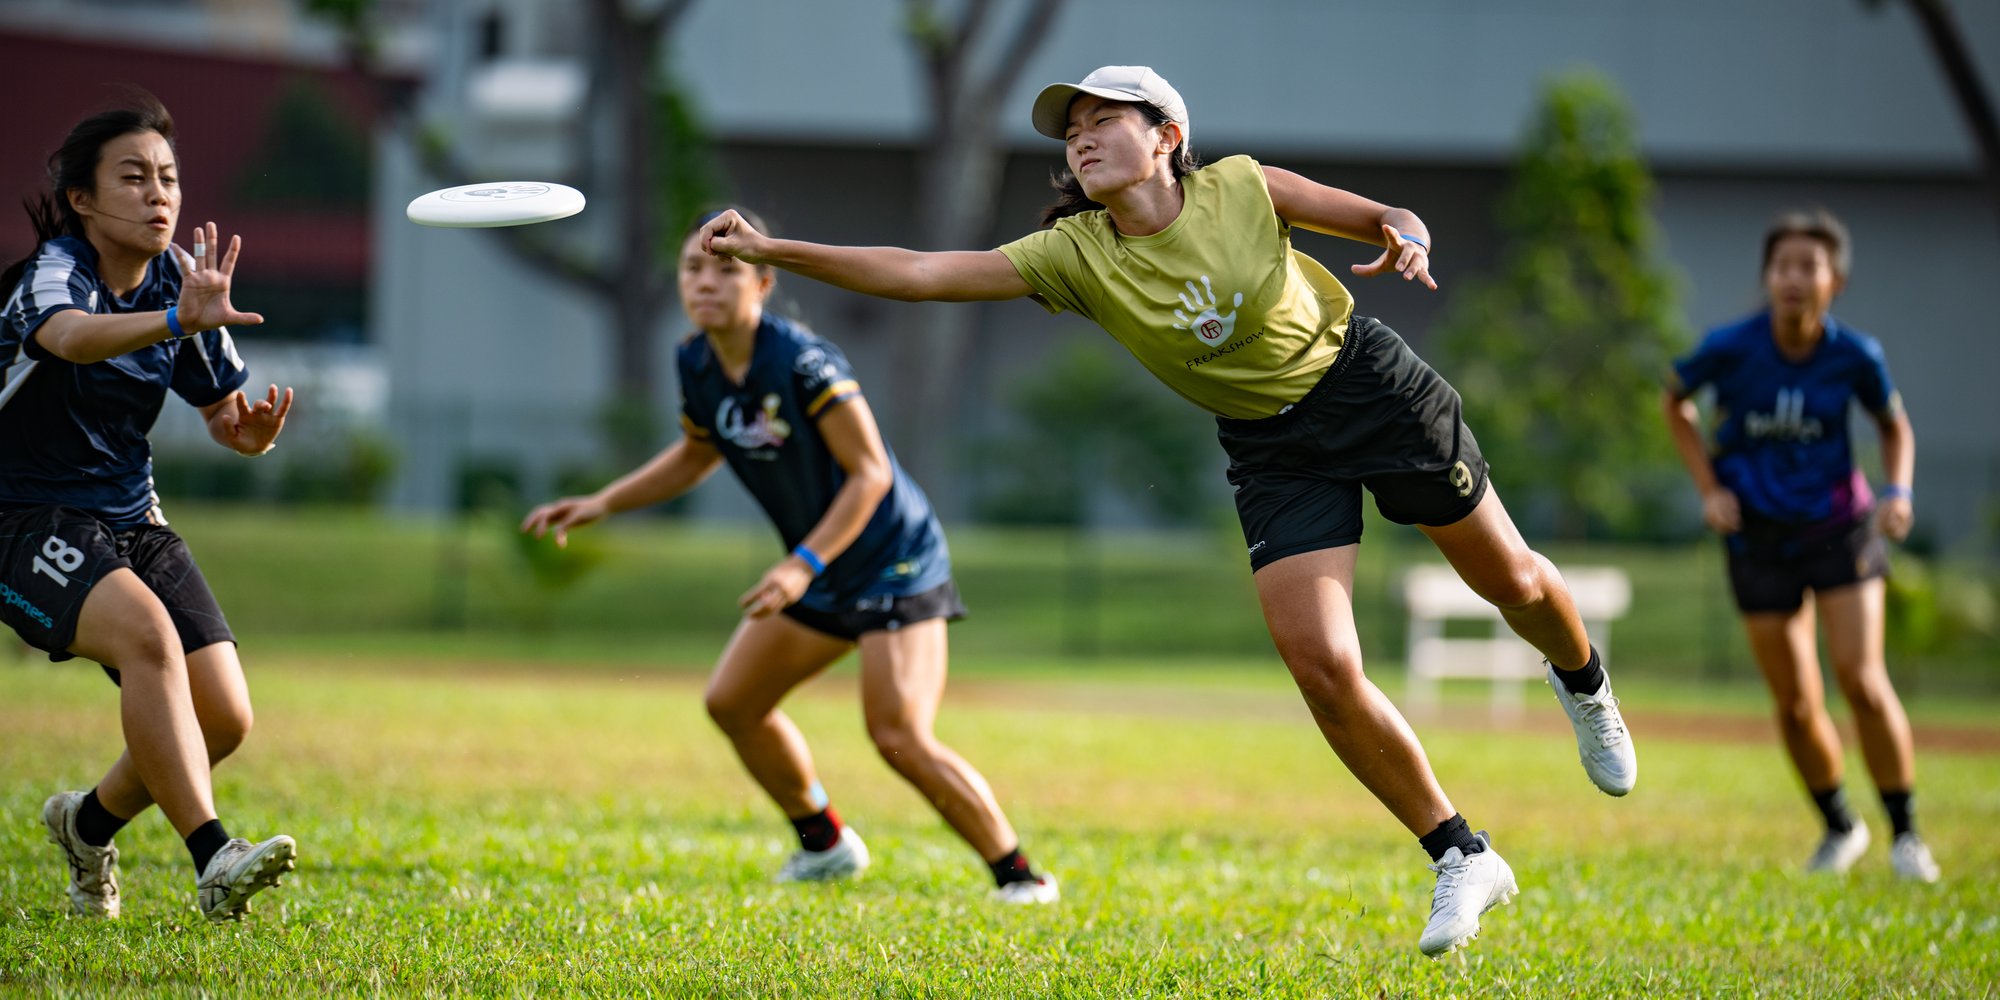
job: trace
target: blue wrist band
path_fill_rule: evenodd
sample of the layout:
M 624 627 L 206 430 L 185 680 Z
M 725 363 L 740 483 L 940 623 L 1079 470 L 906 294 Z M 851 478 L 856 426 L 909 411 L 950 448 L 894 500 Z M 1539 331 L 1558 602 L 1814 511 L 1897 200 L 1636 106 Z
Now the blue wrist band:
M 1428 252 L 1430 248 L 1428 243 L 1424 240 L 1399 231 L 1399 237 L 1406 242 L 1414 243 Z
M 166 324 L 174 339 L 183 339 L 188 335 L 178 320 L 177 305 L 168 307 L 165 316 Z
M 816 577 L 825 571 L 825 563 L 819 556 L 802 543 L 792 550 L 792 554 L 807 564 Z
M 1886 500 L 1899 498 L 1908 500 L 1913 498 L 1912 490 L 1899 484 L 1890 483 L 1883 486 L 1879 492 L 1880 499 Z

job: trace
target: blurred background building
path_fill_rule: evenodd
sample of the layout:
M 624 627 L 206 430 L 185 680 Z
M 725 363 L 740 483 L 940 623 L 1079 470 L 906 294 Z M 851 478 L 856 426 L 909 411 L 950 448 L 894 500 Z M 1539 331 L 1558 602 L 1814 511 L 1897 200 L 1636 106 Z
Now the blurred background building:
M 1902 4 L 1860 0 L 1407 2 L 1254 1 L 1220 7 L 1177 0 L 997 0 L 991 4 L 790 0 L 376 0 L 0 0 L 0 57 L 18 101 L 4 123 L 6 194 L 28 195 L 64 128 L 126 81 L 157 92 L 179 118 L 191 219 L 213 216 L 248 239 L 239 299 L 272 322 L 242 336 L 257 379 L 302 385 L 300 447 L 325 454 L 301 480 L 376 478 L 395 505 L 434 511 L 502 492 L 518 501 L 597 482 L 668 435 L 677 401 L 671 347 L 686 330 L 672 295 L 671 263 L 688 205 L 732 197 L 764 213 L 781 233 L 832 242 L 992 247 L 1033 229 L 1060 148 L 1029 129 L 1026 108 L 1038 88 L 1111 62 L 1152 64 L 1187 97 L 1196 151 L 1211 159 L 1239 152 L 1420 212 L 1437 240 L 1438 294 L 1394 282 L 1352 281 L 1362 312 L 1383 317 L 1453 376 L 1435 332 L 1476 277 L 1505 264 L 1502 195 L 1551 78 L 1592 68 L 1627 101 L 1654 183 L 1660 255 L 1674 270 L 1681 341 L 1757 307 L 1760 234 L 1778 209 L 1823 204 L 1843 216 L 1856 236 L 1855 274 L 1836 311 L 1883 340 L 1919 434 L 1918 493 L 1933 545 L 1990 539 L 2000 487 L 2000 339 L 1979 284 L 2000 270 L 2000 206 L 1983 182 L 1979 149 L 1917 21 Z M 1136 365 L 1094 367 L 1103 334 L 1026 302 L 929 308 L 872 300 L 785 277 L 779 298 L 850 352 L 893 441 L 952 518 L 1158 525 L 1226 504 L 1204 421 L 1148 385 Z M 425 230 L 402 220 L 408 199 L 445 183 L 508 177 L 568 179 L 593 199 L 583 217 L 510 233 Z M 1122 487 L 1053 467 L 1089 459 L 1050 460 L 1049 426 L 1067 426 L 1104 453 L 1144 443 L 1195 486 L 1155 491 L 1143 462 Z M 1955 13 L 1978 68 L 2000 67 L 2000 5 L 1960 2 Z M 1093 435 L 1116 415 L 1036 394 L 1049 385 L 1148 417 L 1132 434 Z M 690 505 L 703 516 L 750 516 L 744 496 L 719 476 Z M 1304 236 L 1300 243 L 1335 269 L 1373 257 L 1362 245 Z M 1698 531 L 1690 492 L 1679 484 L 1667 532 Z M 7 254 L 27 252 L 25 221 L 0 228 Z M 163 424 L 163 454 L 196 429 L 183 418 Z M 1172 441 L 1140 442 L 1156 421 Z

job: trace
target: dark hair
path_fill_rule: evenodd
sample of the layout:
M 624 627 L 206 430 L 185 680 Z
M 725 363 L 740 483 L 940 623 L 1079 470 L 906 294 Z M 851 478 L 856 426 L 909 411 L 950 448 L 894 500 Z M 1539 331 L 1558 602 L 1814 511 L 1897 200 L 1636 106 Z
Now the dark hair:
M 733 210 L 758 232 L 771 237 L 774 233 L 764 219 L 751 210 L 735 204 L 726 204 L 721 206 L 699 212 L 683 231 L 678 244 L 682 246 L 704 226 L 725 212 Z M 774 266 L 767 264 L 754 265 L 758 270 L 769 273 L 775 271 Z
M 42 243 L 64 235 L 84 237 L 83 221 L 70 203 L 68 193 L 73 190 L 96 191 L 96 173 L 104 146 L 124 135 L 148 131 L 160 134 L 172 148 L 175 131 L 173 119 L 162 103 L 149 92 L 135 87 L 126 89 L 122 104 L 95 114 L 77 123 L 46 163 L 51 191 L 22 201 L 36 236 L 36 249 L 0 274 L 0 299 L 9 298 Z
M 1058 220 L 1088 211 L 1099 210 L 1105 206 L 1088 199 L 1079 180 L 1066 168 L 1052 174 L 1050 184 L 1058 193 L 1057 200 L 1043 210 L 1041 221 L 1043 227 L 1051 226 Z M 1190 148 L 1183 128 L 1181 143 L 1170 154 L 1170 167 L 1175 178 L 1184 177 L 1201 168 L 1202 163 Z M 1157 127 L 1173 121 L 1164 110 L 1148 102 L 1128 102 L 1138 109 L 1149 127 Z
M 1817 240 L 1826 246 L 1836 275 L 1843 280 L 1848 276 L 1851 265 L 1851 242 L 1847 227 L 1832 213 L 1821 206 L 1810 209 L 1785 211 L 1775 218 L 1764 237 L 1761 273 L 1768 272 L 1776 246 L 1785 237 L 1802 236 Z

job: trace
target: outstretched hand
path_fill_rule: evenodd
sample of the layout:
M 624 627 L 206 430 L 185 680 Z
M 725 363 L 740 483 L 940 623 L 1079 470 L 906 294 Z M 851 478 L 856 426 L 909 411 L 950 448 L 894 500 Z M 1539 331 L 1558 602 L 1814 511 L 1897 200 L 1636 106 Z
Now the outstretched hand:
M 739 605 L 751 619 L 764 618 L 789 606 L 798 600 L 813 582 L 813 572 L 797 556 L 788 556 L 772 567 L 757 584 L 739 598 Z
M 177 244 L 170 247 L 181 267 L 183 277 L 176 317 L 182 328 L 191 333 L 232 325 L 255 325 L 264 322 L 261 314 L 237 311 L 229 300 L 231 285 L 241 246 L 240 236 L 231 236 L 226 252 L 221 245 L 216 225 L 211 222 L 194 228 L 192 235 L 194 252 L 190 253 Z
M 1358 276 L 1371 277 L 1393 271 L 1400 274 L 1407 280 L 1420 280 L 1433 291 L 1438 287 L 1428 271 L 1429 258 L 1428 249 L 1406 238 L 1393 226 L 1385 224 L 1381 226 L 1385 239 L 1385 250 L 1378 258 L 1366 265 L 1351 265 L 1351 272 Z
M 278 386 L 272 384 L 264 398 L 251 403 L 243 392 L 237 391 L 207 412 L 211 434 L 217 441 L 243 455 L 255 456 L 269 452 L 281 432 L 294 399 L 294 391 L 289 387 L 284 389 L 281 398 Z
M 749 224 L 737 211 L 731 209 L 722 212 L 704 224 L 699 232 L 700 245 L 704 251 L 713 255 L 730 257 L 752 264 L 764 263 L 763 254 L 770 241 Z
M 605 504 L 594 496 L 572 496 L 538 506 L 524 518 L 519 529 L 538 539 L 553 531 L 557 547 L 566 547 L 568 529 L 592 524 L 608 515 Z

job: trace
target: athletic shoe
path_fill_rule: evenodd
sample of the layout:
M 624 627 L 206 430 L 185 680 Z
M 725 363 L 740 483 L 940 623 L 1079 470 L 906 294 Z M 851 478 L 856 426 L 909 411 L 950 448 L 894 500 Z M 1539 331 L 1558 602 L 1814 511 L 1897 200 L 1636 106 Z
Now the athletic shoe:
M 1471 941 L 1480 929 L 1479 915 L 1497 906 L 1506 905 L 1519 890 L 1510 868 L 1491 847 L 1488 835 L 1482 831 L 1475 835 L 1485 850 L 1467 856 L 1455 845 L 1429 868 L 1437 874 L 1430 917 L 1420 940 L 1420 949 L 1426 956 L 1437 957 L 1449 953 Z
M 1828 832 L 1807 864 L 1807 871 L 1817 873 L 1844 874 L 1862 857 L 1870 843 L 1870 831 L 1865 823 L 1857 819 L 1847 833 Z
M 118 855 L 115 846 L 98 847 L 85 843 L 76 830 L 74 819 L 87 793 L 66 790 L 45 801 L 43 816 L 50 842 L 62 848 L 70 871 L 68 893 L 72 913 L 78 916 L 110 919 L 119 917 L 121 902 L 116 868 Z
M 871 859 L 866 845 L 852 827 L 843 826 L 838 841 L 831 847 L 822 851 L 800 850 L 787 859 L 775 878 L 778 882 L 831 881 L 857 877 L 869 866 Z
M 1594 695 L 1569 692 L 1550 665 L 1546 677 L 1573 726 L 1582 764 L 1593 784 L 1608 795 L 1622 796 L 1630 792 L 1636 783 L 1637 763 L 1635 750 L 1607 676 Z
M 1060 893 L 1056 879 L 1049 874 L 1041 874 L 1031 880 L 1011 882 L 996 889 L 995 894 L 999 900 L 1005 903 L 1020 905 L 1051 904 L 1060 901 Z
M 249 899 L 260 891 L 280 884 L 281 874 L 295 868 L 296 846 L 291 837 L 280 835 L 256 844 L 241 838 L 232 838 L 212 857 L 198 881 L 198 902 L 201 912 L 212 922 L 219 923 L 239 919 L 249 910 Z
M 1905 879 L 1929 883 L 1938 882 L 1941 872 L 1926 844 L 1913 831 L 1896 836 L 1892 844 L 1891 853 L 1892 867 L 1897 875 Z

